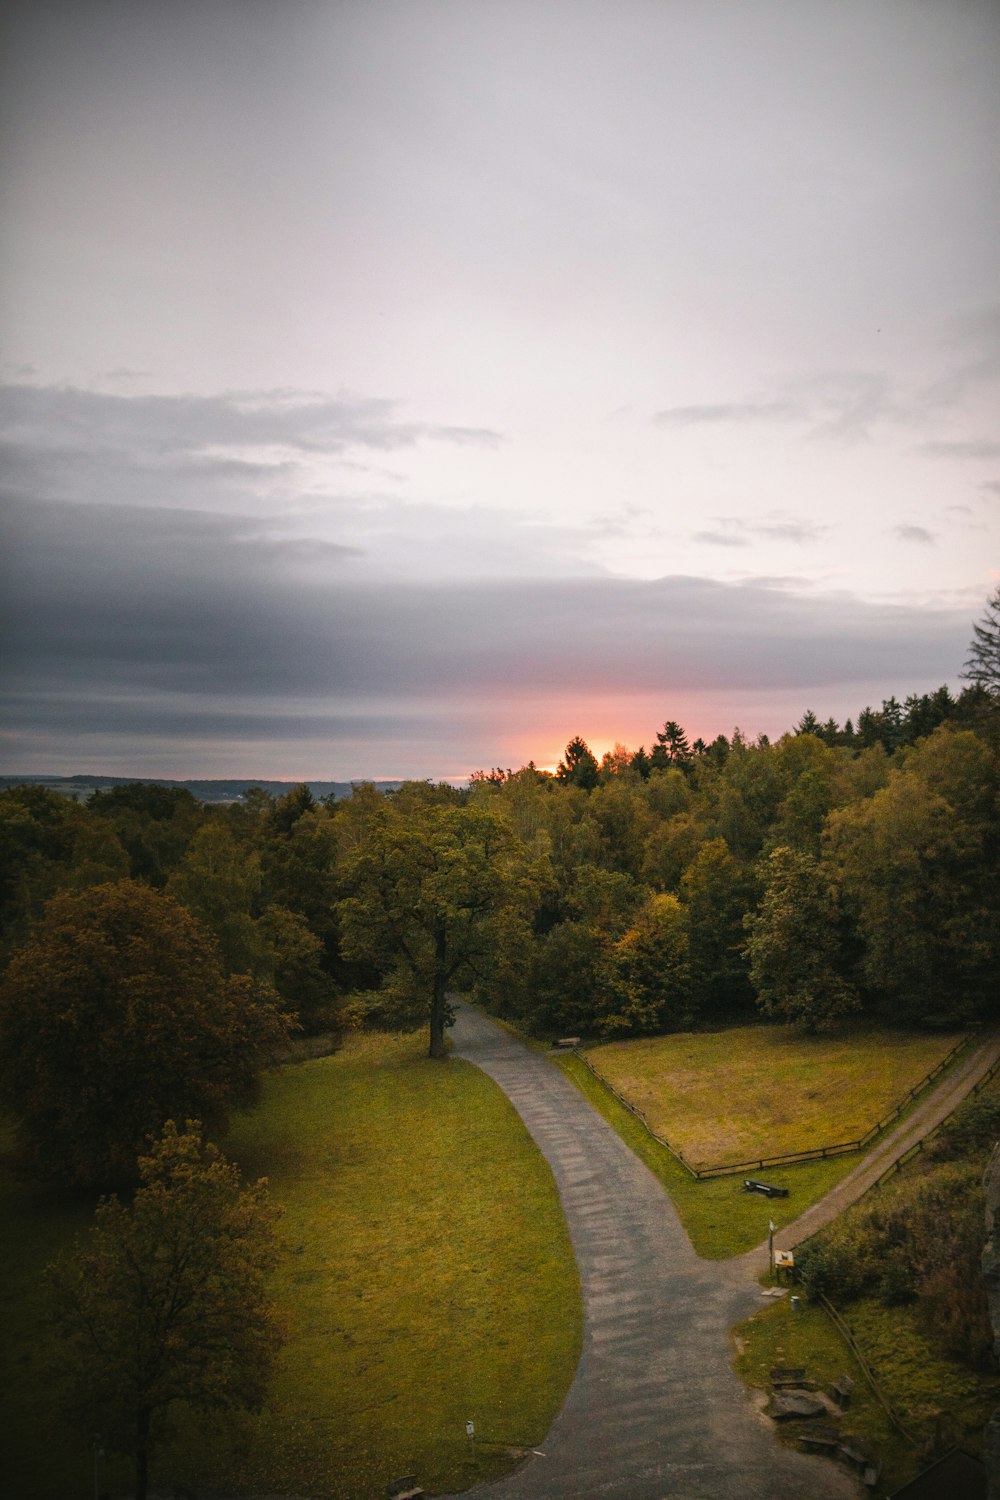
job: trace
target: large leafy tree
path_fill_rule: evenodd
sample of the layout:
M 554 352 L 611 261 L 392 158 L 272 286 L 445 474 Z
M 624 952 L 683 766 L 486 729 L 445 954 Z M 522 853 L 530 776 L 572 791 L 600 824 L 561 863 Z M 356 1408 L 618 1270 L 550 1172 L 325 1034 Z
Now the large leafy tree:
M 747 955 L 759 1006 L 764 1013 L 802 1022 L 811 1032 L 858 1006 L 857 996 L 843 976 L 839 912 L 836 895 L 823 868 L 810 855 L 781 846 L 771 853 L 764 865 L 766 885 L 759 911 L 746 919 L 748 928 Z
M 194 1116 L 222 1128 L 230 1105 L 253 1097 L 262 1062 L 287 1033 L 272 992 L 245 976 L 225 977 L 213 937 L 196 918 L 168 896 L 128 879 L 54 897 L 30 939 L 14 954 L 0 990 L 0 1078 L 8 1104 L 18 1118 L 21 1143 L 30 1161 L 45 1173 L 72 1182 L 102 1184 L 129 1178 L 142 1143 L 169 1118 Z
M 997 873 L 1000 850 L 1000 818 L 997 811 L 1000 774 L 991 749 L 973 733 L 943 727 L 907 753 L 903 766 L 891 770 L 887 784 L 868 798 L 851 803 L 829 816 L 827 851 L 861 941 L 861 972 L 869 988 L 897 1014 L 932 1024 L 961 1023 L 975 1009 L 984 1014 L 995 1000 L 997 963 L 1000 958 L 1000 880 Z
M 275 1211 L 269 1202 L 265 1180 L 243 1189 L 238 1171 L 211 1145 L 202 1143 L 199 1127 L 191 1121 L 183 1133 L 171 1121 L 139 1162 L 140 1187 L 127 1207 L 114 1196 L 101 1201 L 89 1237 L 47 1270 L 55 1325 L 64 1338 L 59 1360 L 68 1410 L 109 1447 L 135 1460 L 135 1500 L 147 1500 L 150 1454 L 167 1431 L 170 1410 L 181 1403 L 200 1411 L 260 1407 L 281 1337 L 280 1322 L 267 1294 L 265 1276 L 276 1261 Z
M 256 967 L 261 945 L 255 931 L 252 910 L 261 882 L 259 857 L 255 851 L 242 849 L 225 822 L 216 817 L 205 822 L 193 836 L 178 867 L 169 875 L 166 890 L 206 925 L 216 938 L 226 968 L 231 972 L 246 972 Z
M 631 928 L 615 943 L 611 956 L 609 980 L 597 1024 L 604 1035 L 653 1033 L 672 1027 L 683 1027 L 691 1023 L 688 942 L 683 910 L 676 896 L 668 892 L 652 894 L 637 914 Z
M 684 911 L 689 949 L 689 986 L 691 1007 L 695 1015 L 710 1021 L 752 1007 L 753 995 L 744 954 L 746 939 L 744 917 L 754 904 L 756 893 L 754 876 L 732 856 L 723 838 L 705 840 L 681 879 L 679 892 Z
M 431 1057 L 445 1055 L 445 1030 L 453 1018 L 447 991 L 456 984 L 471 982 L 492 951 L 497 924 L 523 924 L 538 892 L 538 874 L 503 811 L 487 803 L 462 805 L 416 798 L 384 803 L 367 825 L 366 836 L 347 855 L 341 870 L 346 893 L 338 906 L 344 952 L 349 958 L 374 964 L 382 975 L 381 998 L 385 1018 L 413 1026 L 429 1016 Z

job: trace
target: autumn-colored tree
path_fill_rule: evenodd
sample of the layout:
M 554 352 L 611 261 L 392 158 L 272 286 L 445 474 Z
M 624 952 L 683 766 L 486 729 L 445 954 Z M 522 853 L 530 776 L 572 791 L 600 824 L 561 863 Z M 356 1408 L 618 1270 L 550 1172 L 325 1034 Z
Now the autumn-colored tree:
M 18 1119 L 21 1143 L 30 1162 L 47 1174 L 76 1183 L 106 1184 L 129 1178 L 143 1142 L 170 1118 L 193 1116 L 221 1129 L 230 1105 L 252 1097 L 263 1061 L 287 1033 L 272 991 L 246 976 L 225 977 L 215 942 L 201 923 L 170 897 L 129 879 L 54 897 L 30 939 L 14 955 L 0 989 L 0 1077 L 6 1100 Z
M 637 914 L 631 927 L 614 946 L 609 967 L 609 982 L 596 1024 L 603 1035 L 646 1034 L 689 1025 L 692 1019 L 690 1006 L 688 940 L 682 907 L 674 894 L 662 893 L 652 895 Z
M 265 1180 L 242 1188 L 237 1168 L 202 1140 L 198 1123 L 189 1121 L 183 1133 L 170 1120 L 138 1164 L 140 1186 L 128 1207 L 114 1196 L 101 1200 L 90 1236 L 47 1270 L 54 1325 L 64 1340 L 56 1361 L 67 1410 L 112 1450 L 134 1459 L 136 1500 L 147 1500 L 151 1452 L 167 1432 L 171 1409 L 182 1404 L 200 1412 L 260 1408 L 282 1335 L 280 1322 L 267 1293 L 265 1276 L 277 1260 L 276 1211 L 270 1204 Z

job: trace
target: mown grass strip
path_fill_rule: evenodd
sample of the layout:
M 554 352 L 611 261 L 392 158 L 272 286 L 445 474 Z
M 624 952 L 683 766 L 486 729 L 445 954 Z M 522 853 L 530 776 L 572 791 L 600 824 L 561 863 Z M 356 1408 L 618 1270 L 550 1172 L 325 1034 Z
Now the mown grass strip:
M 505 1096 L 482 1072 L 457 1059 L 434 1063 L 425 1058 L 422 1036 L 352 1038 L 340 1054 L 282 1068 L 268 1077 L 261 1106 L 239 1117 L 224 1145 L 250 1176 L 268 1175 L 274 1199 L 286 1207 L 281 1230 L 290 1251 L 275 1277 L 275 1293 L 288 1312 L 292 1333 L 269 1407 L 263 1414 L 205 1424 L 186 1418 L 153 1467 L 158 1480 L 231 1493 L 307 1494 L 329 1500 L 373 1500 L 397 1474 L 415 1472 L 428 1490 L 455 1490 L 501 1472 L 544 1437 L 572 1379 L 581 1347 L 582 1319 L 577 1272 L 552 1175 Z M 13 1492 L 27 1500 L 89 1492 L 90 1452 L 86 1435 L 63 1432 L 45 1381 L 46 1332 L 37 1292 L 38 1269 L 89 1217 L 89 1206 L 68 1204 L 6 1184 L 4 1251 L 24 1247 L 8 1262 L 6 1330 L 17 1390 L 4 1466 Z M 110 1489 L 127 1483 L 127 1470 L 108 1468 L 103 1479 Z M 477 1424 L 476 1466 L 465 1432 L 468 1419 Z

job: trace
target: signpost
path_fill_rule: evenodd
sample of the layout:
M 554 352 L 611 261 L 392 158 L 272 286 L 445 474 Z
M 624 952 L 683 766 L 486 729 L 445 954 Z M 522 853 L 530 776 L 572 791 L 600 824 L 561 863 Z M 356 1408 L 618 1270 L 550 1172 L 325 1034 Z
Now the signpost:
M 473 1421 L 470 1420 L 466 1422 L 466 1433 L 470 1441 L 471 1455 L 472 1462 L 475 1463 L 475 1426 Z

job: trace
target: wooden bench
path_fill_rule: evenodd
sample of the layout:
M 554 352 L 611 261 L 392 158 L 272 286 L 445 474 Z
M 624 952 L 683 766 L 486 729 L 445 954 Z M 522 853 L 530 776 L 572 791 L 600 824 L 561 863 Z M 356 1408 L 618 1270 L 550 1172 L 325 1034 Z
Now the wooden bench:
M 789 1189 L 770 1184 L 754 1179 L 743 1179 L 743 1191 L 759 1193 L 768 1197 L 789 1197 Z
M 573 1049 L 579 1047 L 580 1043 L 580 1037 L 566 1037 L 552 1041 L 552 1047 L 558 1049 Z
M 388 1500 L 422 1500 L 425 1495 L 424 1489 L 416 1483 L 416 1475 L 404 1475 L 390 1483 L 386 1492 Z
M 779 1389 L 789 1387 L 797 1387 L 802 1385 L 806 1377 L 805 1367 L 772 1367 L 769 1375 L 773 1389 Z

